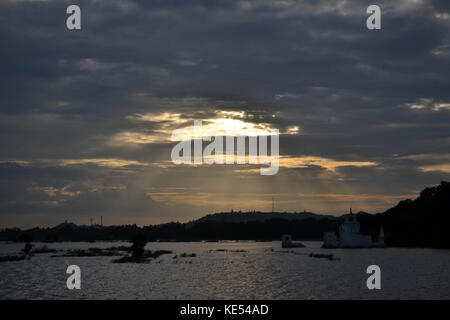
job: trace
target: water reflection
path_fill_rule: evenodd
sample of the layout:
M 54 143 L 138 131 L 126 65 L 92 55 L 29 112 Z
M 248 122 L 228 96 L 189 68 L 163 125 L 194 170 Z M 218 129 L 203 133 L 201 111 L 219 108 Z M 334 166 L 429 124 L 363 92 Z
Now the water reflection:
M 161 255 L 147 264 L 126 263 L 122 264 L 110 263 L 115 257 L 71 257 L 51 258 L 51 253 L 38 254 L 28 260 L 0 263 L 0 296 L 5 299 L 371 299 L 426 298 L 449 299 L 450 267 L 450 251 L 429 249 L 402 249 L 392 248 L 384 249 L 332 250 L 320 249 L 320 242 L 305 242 L 306 248 L 282 250 L 279 242 L 234 242 L 198 243 L 147 243 L 146 250 L 169 250 L 174 253 Z M 366 287 L 366 267 L 371 264 L 380 265 L 382 272 L 382 290 L 369 291 Z M 71 264 L 79 265 L 82 271 L 82 290 L 68 290 L 66 286 L 66 267 Z M 65 250 L 71 249 L 106 248 L 123 244 L 103 242 L 99 243 L 52 243 L 49 248 Z M 23 244 L 0 243 L 1 256 L 17 253 L 22 249 Z M 308 255 L 312 253 L 333 253 L 337 260 L 312 258 Z M 188 253 L 187 257 L 180 257 L 184 253 Z

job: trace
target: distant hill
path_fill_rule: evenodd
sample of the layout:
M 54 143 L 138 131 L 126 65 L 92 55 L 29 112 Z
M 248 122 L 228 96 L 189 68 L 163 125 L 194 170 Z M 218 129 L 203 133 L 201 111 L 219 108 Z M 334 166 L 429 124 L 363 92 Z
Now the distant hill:
M 66 222 L 60 224 L 54 227 L 54 229 L 60 230 L 63 229 L 74 229 L 78 227 L 76 224 L 72 223 L 66 221 Z
M 280 212 L 260 212 L 253 211 L 249 212 L 226 212 L 211 214 L 209 214 L 201 218 L 194 221 L 188 223 L 187 226 L 190 227 L 195 224 L 207 222 L 239 223 L 253 222 L 257 221 L 262 222 L 267 220 L 276 219 L 291 220 L 318 219 L 338 219 L 334 216 L 316 214 L 309 212 L 294 213 Z

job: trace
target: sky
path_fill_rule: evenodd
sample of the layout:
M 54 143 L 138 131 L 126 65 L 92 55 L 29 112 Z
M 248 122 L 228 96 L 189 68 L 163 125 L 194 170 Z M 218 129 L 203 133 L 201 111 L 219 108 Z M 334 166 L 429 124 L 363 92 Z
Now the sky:
M 354 211 L 383 212 L 405 198 L 414 198 L 425 187 L 450 178 L 450 2 L 443 0 L 391 0 L 387 1 L 337 0 L 174 1 L 102 0 L 2 0 L 0 9 L 0 227 L 52 226 L 67 220 L 80 224 L 99 223 L 101 215 L 105 224 L 154 224 L 172 221 L 189 221 L 213 212 L 247 210 L 271 211 L 273 197 L 276 211 L 302 211 L 338 215 L 346 213 L 351 206 Z M 192 127 L 196 119 L 212 129 L 245 131 L 256 129 L 279 130 L 280 167 L 276 176 L 259 175 L 259 165 L 242 164 L 226 165 L 175 165 L 171 160 L 171 150 L 177 142 L 171 138 L 173 130 Z M 66 7 L 75 3 L 81 7 L 81 30 L 67 30 Z M 381 6 L 381 30 L 368 30 L 366 9 L 371 3 Z

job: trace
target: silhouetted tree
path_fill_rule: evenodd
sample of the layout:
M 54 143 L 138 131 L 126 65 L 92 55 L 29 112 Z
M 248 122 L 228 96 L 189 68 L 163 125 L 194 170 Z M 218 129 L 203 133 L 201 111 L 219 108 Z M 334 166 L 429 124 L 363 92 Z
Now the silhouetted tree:
M 132 248 L 132 253 L 133 257 L 138 258 L 139 258 L 143 255 L 147 241 L 146 236 L 142 233 L 138 233 L 131 239 L 132 245 L 131 250 Z
M 32 237 L 27 233 L 24 233 L 20 235 L 16 240 L 18 242 L 30 243 L 32 241 Z
M 447 236 L 450 229 L 450 183 L 443 181 L 437 186 L 425 188 L 415 200 L 405 200 L 401 201 L 393 208 L 386 211 L 383 216 L 383 225 L 385 226 L 386 240 L 389 245 L 398 246 L 408 246 L 427 247 L 450 248 L 450 238 Z
M 32 249 L 33 245 L 28 242 L 27 241 L 23 249 L 22 248 L 22 253 L 23 251 L 26 255 L 30 254 L 30 253 Z

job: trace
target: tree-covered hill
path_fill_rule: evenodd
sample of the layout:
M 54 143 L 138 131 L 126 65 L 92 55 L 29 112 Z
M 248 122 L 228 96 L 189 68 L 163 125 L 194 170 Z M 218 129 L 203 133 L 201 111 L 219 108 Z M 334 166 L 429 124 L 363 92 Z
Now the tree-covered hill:
M 273 213 L 267 214 L 255 212 L 247 213 L 233 212 L 217 214 L 217 218 L 212 215 L 207 218 L 187 223 L 170 223 L 158 225 L 140 227 L 135 225 L 115 226 L 77 226 L 71 223 L 65 223 L 53 228 L 34 228 L 29 230 L 7 229 L 0 231 L 0 241 L 43 241 L 47 242 L 62 241 L 71 241 L 128 240 L 138 233 L 143 233 L 149 241 L 186 241 L 215 240 L 279 240 L 282 234 L 291 234 L 295 240 L 322 240 L 323 231 L 338 231 L 339 226 L 345 216 L 338 217 L 322 216 L 309 213 L 305 214 Z M 376 242 L 380 228 L 384 226 L 386 243 L 390 246 L 450 248 L 450 182 L 442 182 L 437 186 L 425 188 L 417 199 L 400 201 L 396 206 L 383 213 L 373 215 L 363 212 L 357 213 L 357 220 L 361 223 L 361 232 L 371 235 Z M 254 219 L 254 215 L 262 215 L 265 219 Z M 231 215 L 236 215 L 236 219 L 230 219 Z

